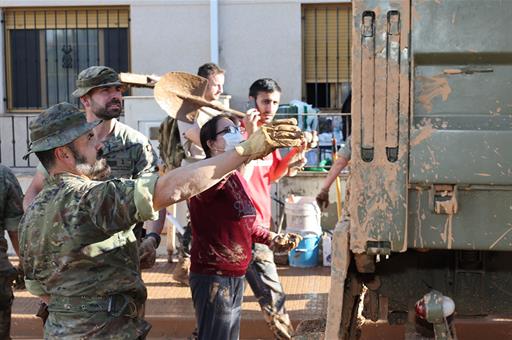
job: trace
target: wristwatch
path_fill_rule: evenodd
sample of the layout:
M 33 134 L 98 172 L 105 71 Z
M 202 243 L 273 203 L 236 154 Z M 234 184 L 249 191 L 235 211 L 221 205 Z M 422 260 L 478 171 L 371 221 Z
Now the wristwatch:
M 156 247 L 154 248 L 158 248 L 160 244 L 161 240 L 161 236 L 158 234 L 154 232 L 149 232 L 151 233 L 146 234 L 145 238 L 152 237 L 154 238 L 156 242 Z

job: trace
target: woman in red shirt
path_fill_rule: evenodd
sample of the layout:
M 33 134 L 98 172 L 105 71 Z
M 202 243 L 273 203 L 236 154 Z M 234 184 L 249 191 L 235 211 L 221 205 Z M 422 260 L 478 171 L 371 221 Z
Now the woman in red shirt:
M 195 311 L 198 330 L 198 338 L 213 340 L 238 339 L 240 327 L 241 306 L 244 288 L 244 276 L 250 262 L 252 242 L 256 242 L 268 245 L 276 244 L 289 248 L 296 244 L 296 240 L 281 242 L 288 237 L 283 237 L 255 225 L 256 211 L 246 188 L 246 182 L 238 171 L 234 171 L 213 187 L 190 199 L 190 214 L 193 238 L 191 254 L 190 284 Z M 232 120 L 226 115 L 215 116 L 201 128 L 200 139 L 207 158 L 211 157 L 234 148 L 242 139 L 240 132 Z

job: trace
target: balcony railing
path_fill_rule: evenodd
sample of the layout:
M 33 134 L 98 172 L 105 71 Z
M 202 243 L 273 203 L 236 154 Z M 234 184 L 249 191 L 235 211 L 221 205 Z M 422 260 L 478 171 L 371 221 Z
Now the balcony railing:
M 37 158 L 32 154 L 26 161 L 22 157 L 27 153 L 28 147 L 30 141 L 28 128 L 30 123 L 37 115 L 32 114 L 0 114 L 0 163 L 11 168 L 35 168 L 38 162 Z
M 350 132 L 350 113 L 311 113 L 299 114 L 295 112 L 281 112 L 277 114 L 277 118 L 295 117 L 299 120 L 299 124 L 302 129 L 311 131 L 315 129 L 320 137 L 320 143 L 317 148 L 308 152 L 308 163 L 305 168 L 319 167 L 323 160 L 332 159 L 331 138 L 335 136 L 338 146 L 345 141 Z M 38 114 L 0 114 L 0 163 L 11 168 L 33 168 L 37 166 L 38 162 L 36 155 L 31 155 L 26 161 L 22 158 L 26 154 L 30 140 L 29 135 L 29 124 Z
M 303 131 L 316 131 L 319 138 L 319 142 L 317 147 L 311 150 L 306 153 L 307 163 L 303 169 L 307 171 L 327 171 L 330 167 L 332 163 L 332 139 L 336 138 L 337 149 L 339 150 L 340 146 L 346 142 L 347 137 L 351 135 L 351 113 L 333 112 L 320 112 L 296 113 L 296 107 L 292 106 L 282 105 L 276 115 L 276 118 L 296 118 L 299 126 Z

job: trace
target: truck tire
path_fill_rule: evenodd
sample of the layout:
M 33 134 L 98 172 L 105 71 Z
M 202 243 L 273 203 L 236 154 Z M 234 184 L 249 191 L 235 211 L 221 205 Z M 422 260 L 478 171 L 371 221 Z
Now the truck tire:
M 341 339 L 346 340 L 356 340 L 361 338 L 361 319 L 359 313 L 359 307 L 363 292 L 363 286 L 361 282 L 357 277 L 355 273 L 350 273 L 350 271 L 345 282 L 345 286 L 342 311 L 342 318 L 340 330 Z

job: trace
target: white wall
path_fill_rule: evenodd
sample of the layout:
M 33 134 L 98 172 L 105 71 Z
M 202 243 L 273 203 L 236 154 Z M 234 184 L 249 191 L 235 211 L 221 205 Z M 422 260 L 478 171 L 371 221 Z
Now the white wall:
M 130 9 L 131 13 L 131 72 L 161 74 L 171 71 L 183 71 L 196 73 L 198 66 L 209 61 L 210 51 L 210 19 L 210 12 L 208 2 L 203 1 L 186 5 L 170 2 L 166 5 L 158 4 L 147 4 L 134 2 Z M 143 93 L 143 91 L 136 91 L 135 94 Z
M 238 109 L 244 109 L 249 87 L 254 80 L 264 77 L 271 77 L 279 83 L 283 91 L 282 102 L 287 102 L 292 99 L 300 99 L 301 93 L 301 12 L 300 3 L 289 1 L 261 2 L 250 1 L 227 1 L 221 3 L 219 11 L 220 56 L 219 63 L 227 70 L 225 91 L 233 96 L 231 106 Z
M 273 77 L 283 88 L 283 103 L 293 99 L 301 99 L 301 13 L 299 1 L 283 0 L 285 1 L 221 0 L 219 4 L 219 65 L 227 70 L 226 76 L 225 93 L 232 95 L 231 107 L 244 110 L 249 86 L 255 80 L 262 77 Z M 199 65 L 210 61 L 210 21 L 209 2 L 196 1 L 185 5 L 170 1 L 166 6 L 160 2 L 147 4 L 134 2 L 131 8 L 131 63 L 133 72 L 161 74 L 168 71 L 184 71 L 195 73 Z M 149 94 L 148 90 L 135 90 L 134 95 Z
M 244 109 L 250 84 L 259 77 L 271 77 L 278 81 L 283 90 L 282 104 L 294 99 L 301 99 L 302 85 L 301 3 L 346 2 L 330 0 L 219 0 L 219 65 L 227 70 L 225 92 L 232 95 L 231 106 L 240 109 Z M 209 0 L 65 0 L 58 1 L 12 0 L 0 0 L 0 7 L 29 6 L 130 5 L 131 19 L 130 60 L 132 72 L 163 74 L 168 71 L 184 71 L 195 73 L 199 65 L 210 61 L 210 15 Z M 149 90 L 136 89 L 133 94 L 138 95 L 152 94 Z M 2 79 L 0 87 L 0 95 L 5 96 Z M 0 75 L 2 75 L 3 63 L 0 64 Z M 3 43 L 0 50 L 3 54 Z

